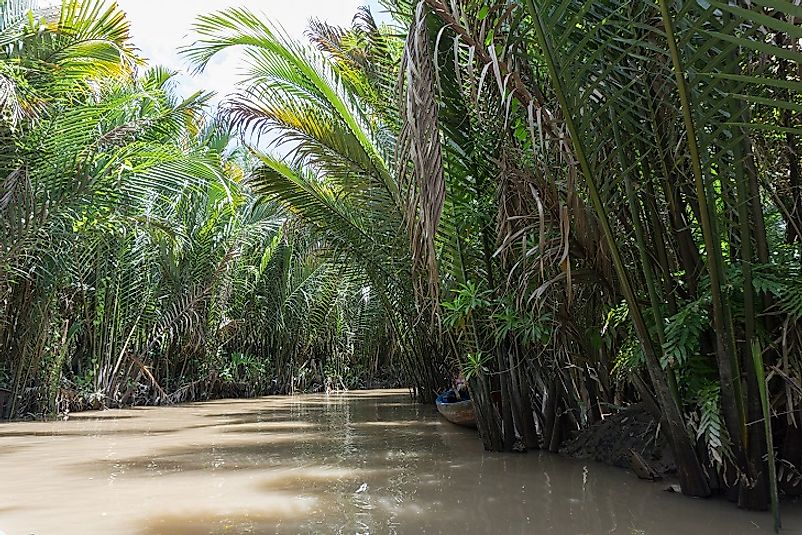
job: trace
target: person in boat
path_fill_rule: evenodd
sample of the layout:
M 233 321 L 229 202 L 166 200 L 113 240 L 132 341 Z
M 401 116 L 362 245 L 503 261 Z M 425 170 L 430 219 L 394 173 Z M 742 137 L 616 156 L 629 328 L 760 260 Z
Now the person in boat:
M 465 401 L 470 399 L 470 395 L 468 389 L 466 381 L 460 378 L 454 382 L 454 386 L 450 389 L 442 393 L 440 396 L 441 401 L 445 403 L 455 403 L 461 401 Z
M 473 404 L 470 398 L 467 386 L 464 380 L 457 380 L 452 388 L 442 393 L 437 399 L 436 405 L 438 412 L 450 422 L 459 425 L 469 427 L 476 427 L 476 417 Z

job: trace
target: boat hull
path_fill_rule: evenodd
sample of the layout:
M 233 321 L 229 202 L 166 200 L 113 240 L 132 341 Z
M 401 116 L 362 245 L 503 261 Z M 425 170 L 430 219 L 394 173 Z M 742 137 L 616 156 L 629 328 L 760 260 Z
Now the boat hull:
M 438 400 L 436 403 L 437 408 L 441 415 L 450 422 L 465 427 L 476 427 L 476 418 L 474 406 L 472 400 L 468 400 L 451 403 L 445 403 Z

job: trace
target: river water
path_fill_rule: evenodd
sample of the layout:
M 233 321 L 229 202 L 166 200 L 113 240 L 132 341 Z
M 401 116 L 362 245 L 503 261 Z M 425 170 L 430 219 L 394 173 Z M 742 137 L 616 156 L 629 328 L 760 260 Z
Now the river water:
M 373 391 L 338 394 L 234 400 L 73 415 L 68 421 L 0 424 L 0 530 L 7 535 L 86 535 L 315 534 L 588 534 L 670 535 L 771 533 L 769 515 L 742 512 L 727 502 L 689 499 L 662 491 L 666 484 L 643 482 L 623 470 L 546 454 L 490 454 L 483 451 L 475 432 L 443 422 L 432 407 L 415 405 L 403 391 Z M 784 508 L 786 533 L 802 533 L 802 513 L 796 504 Z

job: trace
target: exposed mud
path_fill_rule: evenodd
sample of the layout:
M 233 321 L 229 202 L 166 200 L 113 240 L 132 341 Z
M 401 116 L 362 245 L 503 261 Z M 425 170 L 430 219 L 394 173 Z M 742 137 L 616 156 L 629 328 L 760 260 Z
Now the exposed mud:
M 677 470 L 664 434 L 660 433 L 660 429 L 654 418 L 643 405 L 634 405 L 608 417 L 598 424 L 587 429 L 561 447 L 560 453 L 578 459 L 590 459 L 620 468 L 633 469 L 633 453 L 659 476 L 672 474 Z

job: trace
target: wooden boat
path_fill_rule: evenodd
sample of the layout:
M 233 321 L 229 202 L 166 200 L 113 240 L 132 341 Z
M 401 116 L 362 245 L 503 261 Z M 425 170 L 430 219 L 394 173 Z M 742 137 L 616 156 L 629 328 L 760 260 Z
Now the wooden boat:
M 449 391 L 437 397 L 436 404 L 438 410 L 442 416 L 452 423 L 467 427 L 476 427 L 476 418 L 474 406 L 472 400 L 449 401 L 448 398 Z

